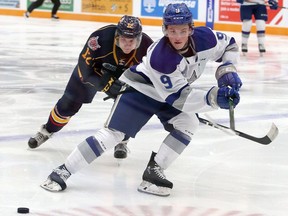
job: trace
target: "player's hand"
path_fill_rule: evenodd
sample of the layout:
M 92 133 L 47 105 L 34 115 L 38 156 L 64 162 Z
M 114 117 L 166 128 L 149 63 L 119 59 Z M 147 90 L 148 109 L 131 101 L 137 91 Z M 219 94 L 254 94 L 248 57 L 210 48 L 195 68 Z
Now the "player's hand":
M 104 70 L 108 72 L 112 75 L 118 79 L 126 69 L 126 67 L 122 66 L 116 66 L 109 63 L 103 63 L 102 66 L 102 70 Z
M 269 0 L 268 2 L 270 9 L 275 10 L 279 9 L 278 8 L 278 2 L 274 0 Z
M 115 98 L 119 95 L 122 88 L 124 84 L 124 83 L 118 80 L 115 80 L 108 90 L 107 91 L 103 91 L 109 96 L 109 98 L 117 99 Z
M 217 68 L 216 73 L 215 75 L 218 83 L 218 87 L 225 87 L 229 86 L 237 91 L 241 88 L 242 84 L 242 82 L 240 78 L 237 73 L 237 71 L 235 67 L 232 63 L 226 63 L 221 65 Z
M 240 101 L 240 97 L 239 93 L 235 89 L 228 87 L 219 87 L 221 88 L 216 87 L 212 87 L 208 92 L 206 96 L 206 100 L 207 104 L 215 108 L 221 107 L 219 108 L 224 109 L 229 109 L 230 107 L 229 102 L 232 100 L 234 108 L 235 107 L 236 107 Z
M 104 69 L 102 69 L 101 72 L 102 72 L 101 83 L 100 88 L 102 92 L 104 92 L 110 97 L 115 99 L 119 93 L 121 89 L 124 84 L 125 83 L 123 83 L 115 78 L 114 76 L 110 74 L 110 72 Z

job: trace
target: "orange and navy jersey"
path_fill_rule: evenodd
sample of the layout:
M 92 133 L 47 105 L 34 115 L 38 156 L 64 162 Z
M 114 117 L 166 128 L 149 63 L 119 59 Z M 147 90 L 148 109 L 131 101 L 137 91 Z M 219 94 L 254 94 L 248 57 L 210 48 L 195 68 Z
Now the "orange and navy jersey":
M 116 25 L 107 25 L 97 30 L 91 34 L 79 56 L 78 63 L 78 68 L 77 72 L 79 77 L 83 83 L 93 86 L 97 88 L 98 83 L 101 78 L 101 69 L 103 63 L 109 63 L 118 67 L 123 68 L 127 68 L 133 65 L 138 64 L 142 61 L 142 57 L 146 55 L 146 52 L 148 48 L 153 42 L 151 38 L 147 34 L 143 33 L 142 36 L 142 40 L 139 47 L 128 54 L 123 53 L 121 49 L 116 45 L 115 34 L 117 27 Z

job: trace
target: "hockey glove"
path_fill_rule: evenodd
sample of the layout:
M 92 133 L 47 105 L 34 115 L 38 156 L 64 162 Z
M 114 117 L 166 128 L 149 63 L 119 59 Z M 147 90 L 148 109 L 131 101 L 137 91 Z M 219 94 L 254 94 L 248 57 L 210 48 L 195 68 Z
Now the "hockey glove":
M 233 106 L 236 107 L 240 100 L 240 96 L 238 92 L 234 89 L 229 87 L 219 87 L 221 88 L 216 87 L 212 87 L 208 92 L 206 96 L 206 103 L 211 106 L 215 108 L 221 107 L 219 108 L 224 109 L 230 109 L 229 102 L 232 98 L 233 104 Z
M 215 76 L 218 82 L 218 87 L 222 87 L 229 86 L 236 90 L 238 92 L 242 85 L 242 82 L 240 78 L 237 73 L 237 71 L 235 67 L 232 63 L 226 63 L 219 66 L 216 71 Z
M 102 69 L 101 71 L 103 75 L 102 74 L 101 81 L 101 91 L 106 93 L 109 97 L 115 99 L 119 93 L 121 89 L 124 84 L 124 83 L 118 80 L 108 72 L 106 70 Z
M 237 3 L 243 4 L 244 0 L 236 0 Z
M 274 0 L 269 0 L 268 3 L 270 7 L 270 9 L 275 10 L 279 9 L 278 8 L 278 2 Z
M 102 66 L 102 70 L 104 70 L 108 72 L 112 75 L 118 79 L 126 69 L 124 66 L 116 66 L 109 63 L 103 63 Z

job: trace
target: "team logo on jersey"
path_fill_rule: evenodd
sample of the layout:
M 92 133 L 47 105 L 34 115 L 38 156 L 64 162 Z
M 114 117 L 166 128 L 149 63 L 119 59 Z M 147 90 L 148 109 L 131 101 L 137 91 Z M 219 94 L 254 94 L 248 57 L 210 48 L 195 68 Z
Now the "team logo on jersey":
M 123 64 L 124 66 L 126 62 L 125 59 L 120 59 L 118 64 L 123 66 Z
M 98 49 L 98 48 L 102 48 L 101 47 L 98 42 L 99 36 L 95 37 L 91 37 L 88 42 L 88 47 L 94 51 Z

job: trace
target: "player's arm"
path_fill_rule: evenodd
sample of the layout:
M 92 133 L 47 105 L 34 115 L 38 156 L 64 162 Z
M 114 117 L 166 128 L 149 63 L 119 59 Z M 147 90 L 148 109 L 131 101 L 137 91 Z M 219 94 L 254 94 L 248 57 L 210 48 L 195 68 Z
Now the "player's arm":
M 194 88 L 186 81 L 184 77 L 179 74 L 163 74 L 159 76 L 158 82 L 153 82 L 154 86 L 156 86 L 158 93 L 162 91 L 162 95 L 167 95 L 165 101 L 174 107 L 184 112 L 190 113 L 205 112 L 210 110 L 219 108 L 224 109 L 229 109 L 229 102 L 232 98 L 234 107 L 239 103 L 240 97 L 238 91 L 232 88 L 225 86 L 217 87 L 213 87 L 208 91 L 203 90 Z
M 95 32 L 91 34 L 83 48 L 79 56 L 78 61 L 78 75 L 81 80 L 84 84 L 90 85 L 94 87 L 98 90 L 103 90 L 100 88 L 104 86 L 101 85 L 101 78 L 103 74 L 101 72 L 102 62 L 99 60 L 97 60 L 99 50 L 98 38 Z
M 217 69 L 215 75 L 216 79 L 218 83 L 218 87 L 223 87 L 228 86 L 236 90 L 238 92 L 242 85 L 242 82 L 237 72 L 236 65 L 239 58 L 239 48 L 234 38 L 229 36 L 224 33 L 220 32 L 214 32 L 217 42 L 216 49 L 215 47 L 214 59 L 216 59 L 216 62 L 220 62 L 222 63 Z

